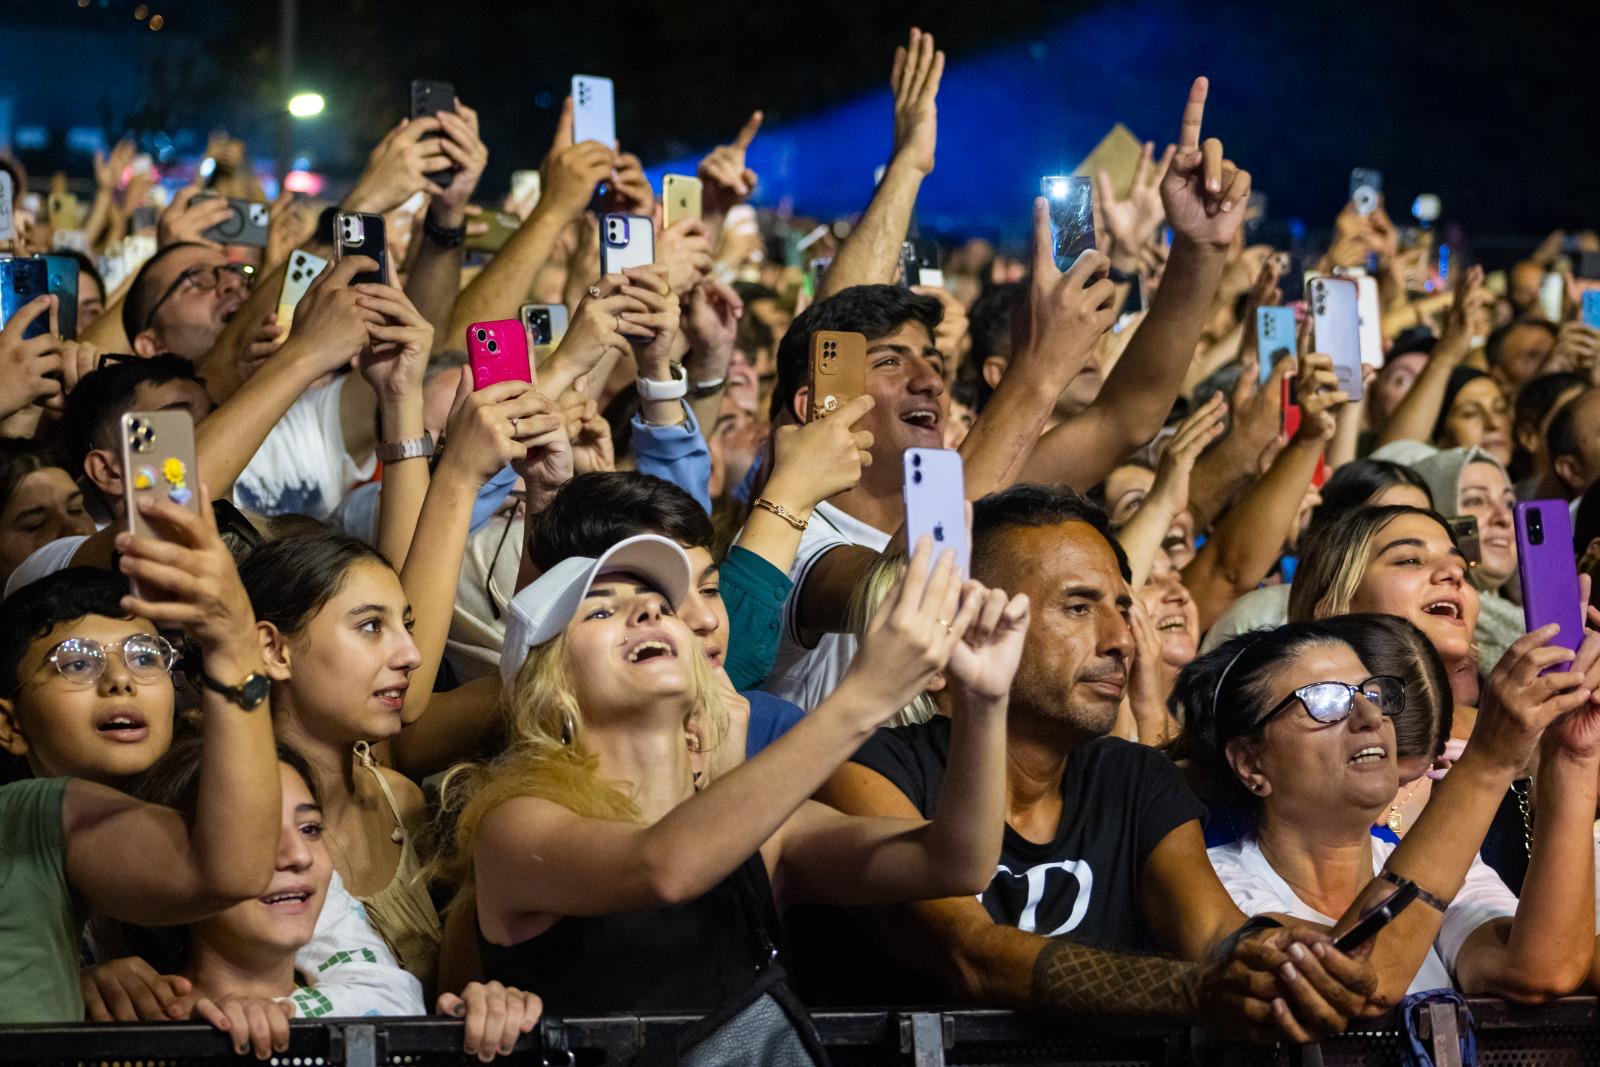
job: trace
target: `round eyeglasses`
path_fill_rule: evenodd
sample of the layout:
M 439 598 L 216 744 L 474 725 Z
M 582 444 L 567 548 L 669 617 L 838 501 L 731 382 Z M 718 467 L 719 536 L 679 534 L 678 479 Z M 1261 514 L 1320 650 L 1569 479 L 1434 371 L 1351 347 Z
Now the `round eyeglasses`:
M 105 644 L 90 638 L 68 638 L 56 646 L 47 656 L 45 662 L 53 666 L 63 679 L 76 686 L 89 686 L 98 681 L 105 672 L 109 653 L 116 652 L 121 658 L 128 672 L 135 680 L 150 683 L 169 676 L 177 660 L 177 651 L 171 643 L 158 634 L 142 633 L 128 636 L 116 642 Z
M 1327 725 L 1343 721 L 1351 714 L 1357 693 L 1374 704 L 1385 717 L 1395 718 L 1404 707 L 1404 684 L 1401 678 L 1390 676 L 1373 676 L 1358 685 L 1335 681 L 1318 682 L 1297 688 L 1256 722 L 1255 727 L 1259 728 L 1298 701 L 1309 716 L 1316 722 Z

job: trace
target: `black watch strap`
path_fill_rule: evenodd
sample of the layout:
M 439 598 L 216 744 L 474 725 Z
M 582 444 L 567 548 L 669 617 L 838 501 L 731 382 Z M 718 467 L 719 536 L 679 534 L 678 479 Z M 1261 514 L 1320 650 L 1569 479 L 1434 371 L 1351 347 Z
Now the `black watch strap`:
M 429 240 L 442 248 L 451 249 L 461 246 L 465 242 L 467 228 L 465 223 L 455 227 L 446 227 L 436 223 L 430 213 L 424 216 L 423 227 L 424 233 Z
M 253 711 L 260 707 L 266 699 L 270 690 L 270 683 L 266 676 L 259 672 L 251 672 L 238 685 L 228 685 L 216 679 L 202 669 L 197 676 L 204 687 L 224 697 L 246 711 Z

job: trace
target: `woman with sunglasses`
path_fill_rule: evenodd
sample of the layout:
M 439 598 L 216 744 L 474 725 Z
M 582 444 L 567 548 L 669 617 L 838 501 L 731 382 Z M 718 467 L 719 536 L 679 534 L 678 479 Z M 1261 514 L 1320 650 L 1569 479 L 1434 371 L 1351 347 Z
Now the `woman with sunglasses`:
M 1560 670 L 1572 653 L 1549 644 L 1556 628 L 1549 626 L 1518 641 L 1489 677 L 1474 737 L 1415 825 L 1398 847 L 1374 837 L 1370 830 L 1392 802 L 1398 782 L 1394 717 L 1406 707 L 1405 688 L 1400 677 L 1374 676 L 1334 626 L 1308 621 L 1235 638 L 1184 669 L 1176 692 L 1188 719 L 1183 742 L 1196 770 L 1242 814 L 1243 838 L 1208 850 L 1213 866 L 1243 912 L 1284 921 L 1310 921 L 1344 930 L 1408 882 L 1420 892 L 1372 941 L 1372 963 L 1379 976 L 1378 1002 L 1391 1005 L 1408 992 L 1452 986 L 1466 993 L 1531 1002 L 1567 995 L 1586 979 L 1593 955 L 1594 891 L 1592 829 L 1600 767 L 1600 635 L 1590 634 L 1570 670 Z M 1527 888 L 1521 902 L 1476 855 L 1501 797 L 1538 746 L 1541 783 L 1550 799 L 1536 826 Z

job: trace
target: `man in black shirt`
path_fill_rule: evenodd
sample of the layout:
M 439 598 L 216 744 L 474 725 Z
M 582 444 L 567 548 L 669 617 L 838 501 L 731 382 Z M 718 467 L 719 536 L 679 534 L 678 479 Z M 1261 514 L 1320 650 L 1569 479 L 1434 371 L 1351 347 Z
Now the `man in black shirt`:
M 870 936 L 894 957 L 965 1000 L 1039 1010 L 1203 1021 L 1244 1036 L 1304 1040 L 1342 1029 L 1376 986 L 1371 967 L 1329 949 L 1320 959 L 1311 948 L 1328 937 L 1302 928 L 1235 937 L 1245 920 L 1215 875 L 1206 855 L 1197 802 L 1170 761 L 1157 751 L 1107 736 L 1115 721 L 1133 651 L 1127 559 L 1111 536 L 1104 514 L 1069 490 L 1021 485 L 977 502 L 974 512 L 972 571 L 985 584 L 1030 596 L 1035 615 L 1011 695 L 1008 729 L 1008 823 L 996 877 L 978 898 L 956 898 L 880 909 L 865 917 Z M 945 769 L 950 723 L 940 716 L 923 725 L 882 731 L 833 776 L 820 798 L 852 814 L 919 817 L 932 810 Z M 894 1000 L 898 987 L 886 986 L 882 996 Z

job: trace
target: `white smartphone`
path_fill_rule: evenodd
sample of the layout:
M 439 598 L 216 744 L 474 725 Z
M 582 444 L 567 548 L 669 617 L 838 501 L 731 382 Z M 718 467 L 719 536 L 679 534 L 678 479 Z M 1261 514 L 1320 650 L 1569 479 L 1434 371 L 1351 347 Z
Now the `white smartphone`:
M 574 74 L 571 85 L 571 94 L 574 106 L 573 119 L 573 143 L 595 141 L 612 148 L 617 144 L 614 108 L 614 87 L 611 78 Z
M 0 241 L 7 241 L 15 239 L 15 229 L 13 208 L 14 188 L 12 176 L 8 171 L 0 170 Z
M 295 250 L 290 256 L 277 310 L 278 325 L 287 332 L 293 321 L 294 310 L 314 279 L 327 265 L 327 260 L 303 250 Z
M 627 268 L 649 265 L 655 261 L 653 219 L 644 216 L 620 214 L 607 214 L 602 218 L 601 233 L 601 274 L 606 275 L 618 273 Z
M 1381 370 L 1384 364 L 1379 291 L 1377 280 L 1369 275 L 1356 278 L 1357 285 L 1360 351 L 1363 364 Z
M 1315 351 L 1331 356 L 1339 386 L 1353 401 L 1362 398 L 1362 368 L 1357 281 L 1348 278 L 1318 277 L 1311 282 L 1308 290 L 1313 318 Z
M 963 579 L 970 575 L 970 545 L 965 513 L 964 474 L 962 459 L 958 452 L 946 449 L 908 448 L 903 455 L 903 496 L 905 508 L 905 528 L 908 551 L 913 551 L 919 539 L 925 535 L 932 537 L 935 559 L 946 549 L 954 549 Z
M 1539 293 L 1539 302 L 1541 311 L 1545 318 L 1552 322 L 1558 323 L 1562 321 L 1565 303 L 1565 280 L 1561 275 L 1554 273 L 1546 273 L 1542 281 Z

